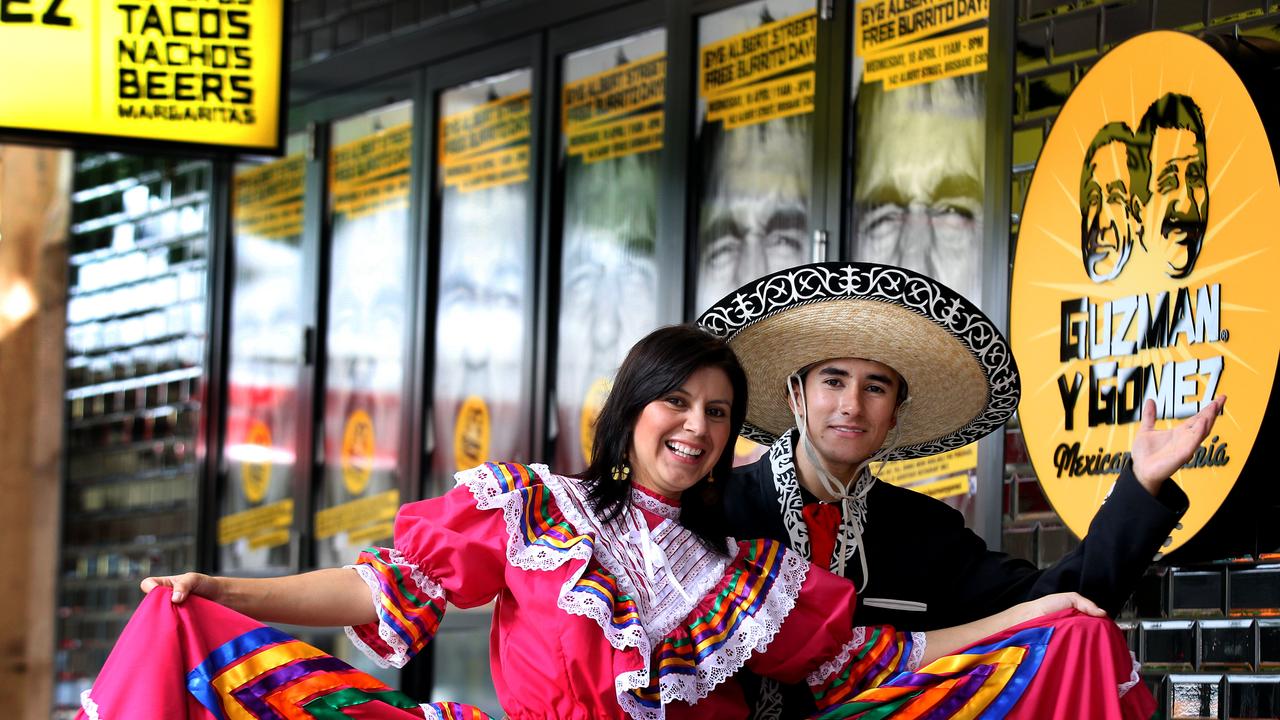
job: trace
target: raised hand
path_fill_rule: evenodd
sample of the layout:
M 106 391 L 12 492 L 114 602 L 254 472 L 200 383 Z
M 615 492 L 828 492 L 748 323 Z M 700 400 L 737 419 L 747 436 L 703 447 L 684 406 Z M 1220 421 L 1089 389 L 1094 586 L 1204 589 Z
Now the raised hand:
M 1225 404 L 1226 395 L 1220 395 L 1199 412 L 1175 427 L 1165 430 L 1156 430 L 1154 426 L 1156 413 L 1154 400 L 1148 399 L 1144 403 L 1141 420 L 1141 426 L 1134 439 L 1131 451 L 1134 473 L 1139 482 L 1153 495 L 1158 492 L 1162 483 L 1188 461 L 1211 431 L 1217 418 Z
M 219 601 L 220 589 L 216 578 L 199 573 L 189 572 L 179 575 L 171 576 L 149 577 L 141 581 L 140 586 L 142 592 L 147 593 L 158 587 L 167 587 L 172 588 L 171 600 L 175 603 L 181 603 L 192 593 L 215 601 Z

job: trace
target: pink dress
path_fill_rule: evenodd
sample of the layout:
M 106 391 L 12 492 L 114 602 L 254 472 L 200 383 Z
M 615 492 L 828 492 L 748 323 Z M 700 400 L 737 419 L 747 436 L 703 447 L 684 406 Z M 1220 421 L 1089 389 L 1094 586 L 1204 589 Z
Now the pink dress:
M 748 710 L 732 676 L 743 668 L 790 683 L 808 682 L 823 717 L 1066 717 L 1140 717 L 1151 714 L 1150 694 L 1139 684 L 1119 633 L 1111 622 L 1061 613 L 1013 628 L 921 669 L 924 635 L 853 625 L 853 585 L 809 564 L 774 541 L 727 542 L 722 553 L 706 548 L 676 521 L 679 507 L 639 490 L 617 519 L 598 522 L 576 481 L 551 474 L 544 467 L 490 463 L 458 475 L 459 486 L 443 497 L 405 505 L 396 520 L 395 549 L 367 549 L 354 567 L 369 586 L 380 621 L 347 629 L 354 643 L 381 663 L 401 666 L 434 636 L 447 603 L 470 608 L 496 599 L 490 658 L 498 698 L 511 720 L 626 718 L 746 718 Z M 484 718 L 475 708 L 448 703 L 421 705 L 307 645 L 221 606 L 194 597 L 178 607 L 154 592 L 136 613 L 83 704 L 89 718 Z

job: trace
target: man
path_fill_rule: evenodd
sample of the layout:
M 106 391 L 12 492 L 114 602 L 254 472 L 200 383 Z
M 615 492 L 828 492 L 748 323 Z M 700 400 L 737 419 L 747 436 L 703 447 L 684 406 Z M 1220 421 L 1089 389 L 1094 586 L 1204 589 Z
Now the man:
M 768 273 L 808 262 L 811 252 L 808 231 L 808 204 L 810 200 L 812 115 L 799 115 L 728 130 L 716 122 L 704 122 L 700 142 L 706 163 L 704 196 L 699 227 L 699 260 L 696 301 L 700 311 L 744 283 Z
M 1152 104 L 1141 119 L 1138 130 L 1139 139 L 1149 148 L 1150 177 L 1147 183 L 1134 186 L 1145 206 L 1143 248 L 1164 261 L 1165 274 L 1174 279 L 1186 278 L 1192 271 L 1201 250 L 1208 222 L 1209 204 L 1205 129 L 1200 109 L 1190 97 L 1168 92 Z
M 1082 261 L 1087 275 L 1097 284 L 1117 278 L 1129 260 L 1135 240 L 1143 240 L 1143 231 L 1140 220 L 1142 207 L 1131 190 L 1136 182 L 1145 185 L 1147 157 L 1144 149 L 1138 146 L 1131 130 L 1122 122 L 1111 122 L 1100 129 L 1089 146 L 1083 162 L 1080 192 Z
M 1166 478 L 1187 460 L 1210 430 L 1223 402 L 1221 398 L 1176 430 L 1154 431 L 1154 407 L 1147 410 L 1133 448 L 1133 464 L 1126 467 L 1079 548 L 1048 570 L 988 549 L 982 540 L 964 526 L 962 515 L 938 500 L 878 481 L 867 469 L 872 461 L 923 457 L 967 444 L 1002 426 L 1017 406 L 1019 379 L 1009 348 L 996 327 L 972 304 L 938 282 L 905 269 L 862 263 L 821 263 L 774 274 L 746 286 L 702 315 L 700 325 L 731 341 L 752 387 L 744 433 L 761 442 L 776 437 L 766 458 L 734 471 L 723 492 L 730 533 L 737 537 L 768 537 L 782 540 L 812 560 L 850 578 L 858 589 L 857 623 L 923 631 L 968 622 L 1025 600 L 1060 591 L 1079 591 L 1115 615 L 1188 505 L 1186 494 Z M 800 717 L 810 701 L 803 690 L 785 689 L 785 700 L 767 683 L 757 707 L 758 717 Z
M 897 265 L 937 278 L 975 303 L 980 301 L 981 287 L 985 137 L 985 93 L 981 74 L 886 90 L 878 82 L 861 85 L 857 102 L 857 141 L 854 196 L 857 260 Z

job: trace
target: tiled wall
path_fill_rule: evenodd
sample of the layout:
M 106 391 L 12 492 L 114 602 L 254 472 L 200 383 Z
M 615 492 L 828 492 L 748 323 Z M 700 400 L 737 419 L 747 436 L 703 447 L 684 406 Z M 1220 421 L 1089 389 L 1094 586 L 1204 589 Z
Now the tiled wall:
M 377 42 L 397 33 L 428 26 L 475 10 L 482 6 L 489 7 L 511 1 L 509 0 L 370 0 L 291 0 L 290 65 L 295 69 L 358 46 Z

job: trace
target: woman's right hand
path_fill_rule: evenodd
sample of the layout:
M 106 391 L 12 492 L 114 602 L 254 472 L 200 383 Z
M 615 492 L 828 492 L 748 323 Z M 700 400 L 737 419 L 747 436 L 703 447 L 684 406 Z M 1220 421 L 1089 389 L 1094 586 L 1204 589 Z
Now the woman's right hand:
M 190 572 L 179 575 L 154 577 L 148 577 L 141 581 L 140 588 L 145 595 L 158 587 L 167 587 L 172 588 L 171 602 L 176 603 L 182 603 L 189 595 L 194 594 L 215 601 L 219 601 L 220 589 L 218 578 L 195 572 Z

